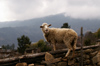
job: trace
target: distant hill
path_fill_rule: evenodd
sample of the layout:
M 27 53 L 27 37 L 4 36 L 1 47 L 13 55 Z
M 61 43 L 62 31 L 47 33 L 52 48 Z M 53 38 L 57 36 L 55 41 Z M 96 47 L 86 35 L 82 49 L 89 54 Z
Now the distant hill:
M 60 28 L 63 24 L 63 23 L 68 22 L 72 29 L 74 29 L 78 34 L 78 35 L 80 34 L 80 30 L 81 26 L 82 26 L 84 30 L 84 34 L 86 31 L 90 31 L 94 32 L 97 31 L 98 28 L 100 28 L 100 20 L 92 20 L 94 19 L 90 20 L 74 19 L 69 17 L 65 17 L 63 14 L 59 14 L 57 15 L 53 15 L 41 18 L 29 19 L 30 20 L 19 21 L 5 22 L 1 23 L 0 21 L 0 45 L 10 44 L 14 44 L 12 43 L 16 44 L 17 47 L 17 38 L 23 36 L 21 35 L 25 35 L 29 37 L 32 42 L 35 42 L 41 39 L 44 39 L 43 36 L 42 32 L 40 28 L 40 24 L 41 26 L 43 22 L 45 22 L 49 24 L 52 24 L 52 27 Z

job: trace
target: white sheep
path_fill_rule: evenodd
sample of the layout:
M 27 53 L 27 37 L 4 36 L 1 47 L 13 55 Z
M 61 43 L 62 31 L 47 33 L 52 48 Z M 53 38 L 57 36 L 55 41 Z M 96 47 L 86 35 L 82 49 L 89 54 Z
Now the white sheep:
M 76 47 L 77 39 L 78 38 L 77 34 L 74 30 L 67 28 L 50 28 L 48 27 L 52 25 L 50 24 L 49 26 L 47 23 L 43 23 L 42 26 L 39 27 L 42 28 L 42 31 L 46 40 L 51 44 L 53 44 L 53 48 L 55 52 L 56 48 L 56 43 L 63 43 L 67 46 L 68 50 L 68 51 L 65 56 L 66 58 L 68 56 L 71 50 L 73 50 L 73 58 L 74 56 L 75 51 Z

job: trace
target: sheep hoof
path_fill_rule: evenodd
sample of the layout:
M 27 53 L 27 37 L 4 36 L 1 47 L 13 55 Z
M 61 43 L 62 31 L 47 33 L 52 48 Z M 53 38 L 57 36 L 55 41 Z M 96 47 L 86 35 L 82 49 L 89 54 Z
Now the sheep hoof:
M 63 57 L 65 58 L 62 58 L 62 61 L 67 61 L 67 57 Z

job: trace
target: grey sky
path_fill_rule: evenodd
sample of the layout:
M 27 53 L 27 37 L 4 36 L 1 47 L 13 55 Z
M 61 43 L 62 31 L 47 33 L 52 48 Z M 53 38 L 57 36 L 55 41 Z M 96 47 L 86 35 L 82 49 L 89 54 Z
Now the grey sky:
M 88 19 L 100 19 L 100 0 L 0 0 L 0 22 L 8 21 L 21 20 L 25 20 L 35 18 L 47 16 L 51 15 L 55 15 L 60 13 L 64 13 L 65 16 L 69 16 L 73 18 Z

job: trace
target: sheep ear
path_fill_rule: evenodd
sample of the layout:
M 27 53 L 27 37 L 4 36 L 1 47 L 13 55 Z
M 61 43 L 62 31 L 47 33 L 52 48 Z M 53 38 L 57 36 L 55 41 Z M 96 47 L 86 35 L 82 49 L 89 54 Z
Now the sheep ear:
M 40 26 L 40 28 L 43 28 L 43 26 Z
M 52 25 L 50 24 L 49 24 L 48 27 Z

